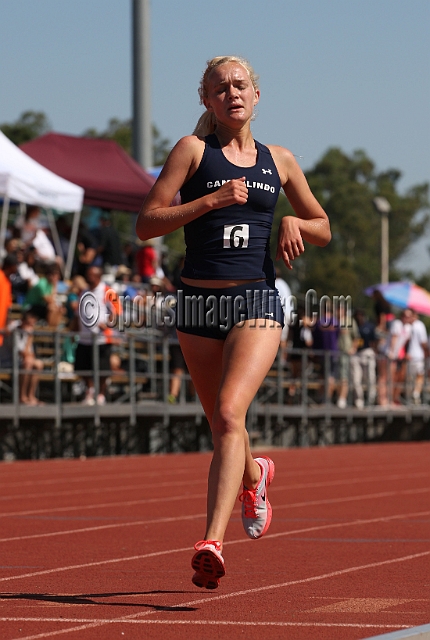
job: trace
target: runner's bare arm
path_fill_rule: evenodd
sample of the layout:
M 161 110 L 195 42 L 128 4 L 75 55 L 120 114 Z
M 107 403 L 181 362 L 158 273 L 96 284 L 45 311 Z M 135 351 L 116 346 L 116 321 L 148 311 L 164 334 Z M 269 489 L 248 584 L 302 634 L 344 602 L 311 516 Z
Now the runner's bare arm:
M 269 147 L 271 151 L 280 176 L 282 187 L 294 211 L 297 216 L 286 216 L 281 220 L 278 233 L 278 242 L 276 259 L 282 258 L 287 266 L 291 269 L 291 262 L 304 251 L 303 240 L 319 246 L 325 246 L 331 239 L 330 223 L 326 214 L 312 193 L 306 179 L 293 154 L 285 148 L 279 147 Z
M 146 198 L 139 213 L 136 225 L 136 231 L 139 238 L 145 240 L 167 234 L 213 209 L 221 208 L 235 203 L 244 204 L 247 200 L 247 189 L 245 185 L 245 178 L 230 181 L 217 190 L 192 202 L 173 206 L 169 206 L 182 186 L 194 173 L 197 169 L 204 151 L 204 143 L 197 136 L 188 136 L 181 139 L 172 150 L 157 181 Z

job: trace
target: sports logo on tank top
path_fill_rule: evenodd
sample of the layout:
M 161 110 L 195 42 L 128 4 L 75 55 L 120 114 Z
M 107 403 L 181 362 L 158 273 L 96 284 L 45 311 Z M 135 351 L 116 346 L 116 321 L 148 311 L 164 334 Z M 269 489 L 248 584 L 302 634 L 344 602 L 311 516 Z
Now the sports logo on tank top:
M 224 225 L 223 248 L 247 248 L 249 239 L 249 224 L 238 224 L 234 225 Z

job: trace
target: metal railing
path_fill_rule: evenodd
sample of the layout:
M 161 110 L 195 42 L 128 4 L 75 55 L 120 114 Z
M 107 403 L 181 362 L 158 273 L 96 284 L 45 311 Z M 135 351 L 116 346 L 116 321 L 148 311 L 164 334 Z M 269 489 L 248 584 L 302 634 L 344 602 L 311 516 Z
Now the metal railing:
M 94 380 L 95 393 L 100 392 L 100 379 L 107 378 L 107 402 L 114 404 L 130 403 L 132 407 L 141 402 L 169 402 L 171 384 L 174 374 L 171 369 L 171 350 L 178 345 L 177 339 L 156 329 L 143 328 L 138 330 L 132 329 L 115 336 L 112 347 L 116 365 L 106 370 L 100 370 L 97 342 L 93 343 L 93 371 L 75 370 L 73 362 L 74 352 L 79 338 L 79 334 L 65 330 L 38 330 L 33 333 L 35 357 L 43 361 L 43 371 L 25 370 L 18 349 L 18 331 L 14 331 L 5 341 L 9 340 L 9 350 L 4 345 L 0 350 L 0 403 L 20 404 L 19 397 L 20 379 L 24 374 L 37 375 L 39 379 L 39 394 L 46 403 L 60 407 L 65 403 L 77 403 L 81 401 L 84 390 L 83 379 L 90 377 Z M 343 361 L 344 371 L 346 359 L 348 395 L 346 406 L 353 408 L 357 402 L 356 384 L 353 378 L 353 360 L 338 352 L 288 349 L 285 362 L 280 352 L 261 386 L 256 398 L 257 403 L 308 407 L 323 404 L 328 405 L 335 404 L 339 387 L 339 368 Z M 397 396 L 402 406 L 427 405 L 429 400 L 428 371 L 427 365 L 419 399 L 414 394 L 414 382 L 413 369 L 407 361 L 403 380 L 398 376 L 397 365 L 380 355 L 375 358 L 376 384 L 381 392 L 381 384 L 385 384 L 387 401 L 390 406 Z M 177 402 L 181 404 L 198 403 L 188 372 L 184 368 Z M 369 389 L 369 377 L 364 370 L 362 388 L 365 408 L 374 405 L 377 391 Z M 381 375 L 386 371 L 386 383 L 382 382 Z

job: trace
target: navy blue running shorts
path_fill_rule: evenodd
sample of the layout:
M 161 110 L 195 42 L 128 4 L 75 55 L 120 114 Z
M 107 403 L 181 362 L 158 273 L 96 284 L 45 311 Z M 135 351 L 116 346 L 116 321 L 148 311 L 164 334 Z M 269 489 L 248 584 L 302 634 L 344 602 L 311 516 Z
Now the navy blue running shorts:
M 233 326 L 242 326 L 245 320 L 266 319 L 268 327 L 284 326 L 284 314 L 278 290 L 268 285 L 266 281 L 247 283 L 232 287 L 214 288 L 208 288 L 196 287 L 183 283 L 181 288 L 177 292 L 176 319 L 176 327 L 178 331 L 199 336 L 224 340 Z

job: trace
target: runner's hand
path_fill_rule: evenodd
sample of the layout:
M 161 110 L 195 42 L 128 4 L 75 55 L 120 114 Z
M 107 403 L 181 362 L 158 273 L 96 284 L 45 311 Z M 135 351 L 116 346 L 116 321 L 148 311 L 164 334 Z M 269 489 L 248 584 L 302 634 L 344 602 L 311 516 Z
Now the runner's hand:
M 276 260 L 277 260 L 282 258 L 285 264 L 289 269 L 293 268 L 291 263 L 293 260 L 304 252 L 304 245 L 300 230 L 300 219 L 293 216 L 286 216 L 283 217 L 279 226 L 278 237 L 278 242 Z
M 244 205 L 248 199 L 248 189 L 246 186 L 246 180 L 244 176 L 242 178 L 230 180 L 222 185 L 217 191 L 212 194 L 212 209 L 218 209 L 236 204 Z

